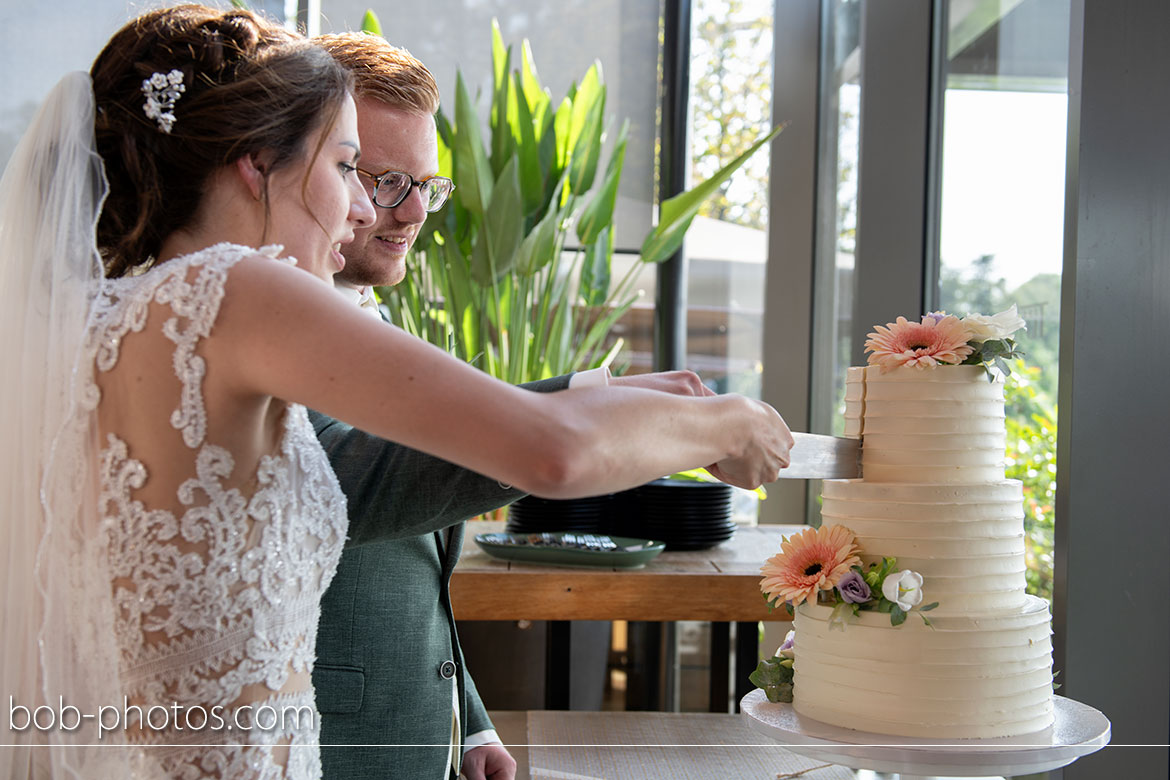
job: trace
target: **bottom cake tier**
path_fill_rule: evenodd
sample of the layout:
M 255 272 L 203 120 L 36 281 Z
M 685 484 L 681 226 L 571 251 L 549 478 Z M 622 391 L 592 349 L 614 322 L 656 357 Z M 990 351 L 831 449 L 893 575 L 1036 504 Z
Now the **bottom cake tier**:
M 801 715 L 841 727 L 882 734 L 939 739 L 981 739 L 1021 735 L 1040 731 L 1053 724 L 1051 620 L 1047 602 L 1029 595 L 1023 607 L 1010 613 L 932 617 L 929 627 L 913 612 L 901 626 L 891 626 L 889 614 L 866 611 L 844 626 L 829 626 L 832 607 L 804 604 L 796 609 L 794 624 L 796 634 L 793 707 Z

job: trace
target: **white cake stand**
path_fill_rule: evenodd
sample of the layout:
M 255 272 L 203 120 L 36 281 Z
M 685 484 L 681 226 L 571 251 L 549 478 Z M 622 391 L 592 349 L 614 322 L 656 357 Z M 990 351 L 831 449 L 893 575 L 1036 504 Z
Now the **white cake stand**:
M 1052 727 L 1036 733 L 1012 738 L 971 740 L 947 740 L 899 737 L 869 733 L 829 725 L 797 714 L 790 703 L 769 703 L 763 691 L 756 689 L 741 700 L 742 715 L 750 728 L 783 744 L 791 751 L 800 755 L 857 769 L 899 773 L 903 780 L 941 775 L 951 777 L 980 777 L 1007 776 L 1043 772 L 1062 767 L 1105 746 L 1110 740 L 1110 724 L 1103 714 L 1090 706 L 1059 696 L 1054 696 L 1055 723 Z

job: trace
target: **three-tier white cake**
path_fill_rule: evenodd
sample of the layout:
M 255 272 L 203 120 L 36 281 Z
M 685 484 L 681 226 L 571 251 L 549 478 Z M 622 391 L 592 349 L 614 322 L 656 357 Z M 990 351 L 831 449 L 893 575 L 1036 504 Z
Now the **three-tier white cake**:
M 1004 478 L 1005 425 L 1003 381 L 989 382 L 982 366 L 901 367 L 885 372 L 875 366 L 849 369 L 846 398 L 846 434 L 862 437 L 862 479 L 824 481 L 822 524 L 846 526 L 855 533 L 865 565 L 894 555 L 898 567 L 922 574 L 925 599 L 940 605 L 929 614 L 930 626 L 914 617 L 892 627 L 889 614 L 865 610 L 845 626 L 829 626 L 833 607 L 806 603 L 795 609 L 794 707 L 798 713 L 838 726 L 899 736 L 937 738 L 989 738 L 1031 734 L 1053 724 L 1051 619 L 1046 601 L 1026 595 L 1022 483 Z

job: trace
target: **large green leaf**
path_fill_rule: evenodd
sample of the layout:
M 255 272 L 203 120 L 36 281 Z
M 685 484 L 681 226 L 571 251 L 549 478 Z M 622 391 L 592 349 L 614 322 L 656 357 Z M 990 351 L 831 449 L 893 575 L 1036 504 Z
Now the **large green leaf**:
M 573 324 L 572 320 L 573 308 L 569 300 L 562 298 L 555 301 L 552 313 L 552 320 L 545 343 L 545 351 L 543 355 L 543 367 L 540 378 L 546 378 L 563 373 L 562 367 L 566 365 L 572 353 Z
M 610 286 L 613 249 L 613 235 L 608 227 L 603 229 L 594 242 L 587 246 L 585 260 L 581 270 L 579 295 L 586 306 L 602 306 L 607 300 Z
M 451 131 L 449 124 L 445 116 L 441 112 L 436 115 L 438 169 L 437 174 L 451 179 L 454 174 L 453 169 L 454 159 L 452 149 L 450 145 Z
M 529 276 L 540 270 L 554 258 L 554 251 L 557 244 L 557 230 L 563 214 L 557 209 L 551 207 L 523 240 L 517 253 L 515 269 L 518 274 Z
M 539 129 L 540 144 L 539 153 L 542 170 L 545 182 L 545 192 L 543 198 L 545 205 L 553 200 L 554 189 L 563 171 L 563 166 L 558 163 L 559 146 L 555 126 L 555 119 L 557 112 L 552 111 L 551 106 L 545 113 L 543 119 L 543 129 Z
M 577 141 L 572 150 L 570 164 L 569 188 L 574 195 L 583 195 L 592 187 L 601 154 L 603 135 L 604 90 L 599 98 L 593 102 L 587 114 L 585 123 L 577 137 Z
M 560 357 L 553 359 L 549 357 L 550 353 L 549 340 L 553 335 L 554 317 L 559 307 L 571 307 L 572 280 L 576 279 L 581 252 L 577 252 L 568 270 L 562 273 L 563 245 L 563 233 L 558 230 L 548 263 L 539 273 L 540 285 L 536 292 L 534 322 L 534 329 L 537 338 L 536 353 L 547 365 L 559 365 Z M 555 352 L 563 357 L 563 351 L 558 348 Z M 549 375 L 559 375 L 559 371 Z
M 475 244 L 471 260 L 472 276 L 475 281 L 484 285 L 491 285 L 512 268 L 523 233 L 523 206 L 518 175 L 518 166 L 514 156 L 508 162 L 496 181 L 480 232 Z
M 554 113 L 550 132 L 546 132 L 542 141 L 542 161 L 545 156 L 544 144 L 549 142 L 553 151 L 548 168 L 545 174 L 546 188 L 546 199 L 550 207 L 563 205 L 568 196 L 567 180 L 562 178 L 562 173 L 567 170 L 570 149 L 566 146 L 573 107 L 572 100 L 566 96 Z
M 551 97 L 547 89 L 542 87 L 532 56 L 531 49 L 528 39 L 523 39 L 521 46 L 520 89 L 527 102 L 529 111 L 533 118 L 538 140 L 542 137 L 546 112 L 550 111 Z
M 569 144 L 570 134 L 574 105 L 570 97 L 566 97 L 562 101 L 555 112 L 553 126 L 556 153 L 555 164 L 557 168 L 557 177 L 566 166 L 571 148 Z
M 536 214 L 543 205 L 545 188 L 541 168 L 539 144 L 536 137 L 533 119 L 529 112 L 528 99 L 521 99 L 516 102 L 517 116 L 515 126 L 518 133 L 515 146 L 515 150 L 519 160 L 520 171 L 519 175 L 523 197 L 525 215 Z M 520 74 L 516 74 L 514 94 L 522 95 Z
M 586 205 L 577 224 L 577 235 L 583 245 L 593 244 L 602 230 L 612 224 L 618 189 L 623 168 L 630 121 L 626 120 L 622 125 L 615 147 L 608 164 L 605 178 L 601 187 Z
M 590 113 L 598 101 L 604 102 L 605 91 L 603 85 L 600 62 L 595 61 L 582 79 L 580 85 L 575 85 L 570 91 L 570 97 L 573 107 L 570 124 L 568 129 L 569 133 L 565 140 L 566 150 L 572 151 L 577 144 L 580 135 L 584 130 Z
M 383 35 L 382 29 L 379 18 L 372 9 L 367 9 L 364 14 L 361 26 L 361 31 L 367 33 L 380 36 Z
M 478 313 L 481 309 L 482 289 L 471 277 L 467 258 L 453 241 L 449 241 L 441 246 L 442 251 L 435 255 L 435 263 L 431 265 L 442 280 L 438 286 L 443 290 L 444 300 L 456 333 L 456 353 L 461 359 L 471 362 L 482 350 L 483 335 L 481 322 Z
M 713 195 L 722 183 L 744 164 L 757 150 L 777 135 L 786 126 L 782 124 L 760 138 L 747 150 L 693 189 L 673 197 L 662 203 L 659 222 L 646 236 L 641 249 L 641 259 L 645 262 L 655 263 L 665 261 L 678 250 L 691 223 L 705 200 Z
M 474 214 L 483 217 L 492 196 L 492 180 L 490 166 L 482 142 L 479 130 L 479 120 L 460 73 L 456 73 L 456 103 L 454 139 L 455 172 L 459 179 L 456 191 L 464 207 Z
M 493 19 L 493 89 L 490 115 L 491 129 L 491 169 L 497 177 L 513 153 L 515 145 L 509 113 L 509 103 L 512 102 L 511 115 L 515 116 L 515 97 L 512 93 L 512 80 L 509 74 L 511 61 L 511 49 L 504 46 L 497 21 Z
M 502 85 L 508 78 L 510 51 L 505 47 L 497 18 L 493 18 L 491 24 L 493 79 L 493 89 L 498 92 Z
M 532 353 L 534 342 L 532 331 L 530 302 L 532 298 L 533 277 L 525 276 L 512 276 L 512 297 L 514 304 L 511 308 L 508 323 L 509 348 L 506 369 L 507 381 L 513 384 L 523 383 L 532 363 Z

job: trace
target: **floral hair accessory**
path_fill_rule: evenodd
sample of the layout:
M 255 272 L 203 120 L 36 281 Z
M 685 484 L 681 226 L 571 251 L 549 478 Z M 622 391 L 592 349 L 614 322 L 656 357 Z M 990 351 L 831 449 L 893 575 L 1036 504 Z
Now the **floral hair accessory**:
M 143 109 L 147 118 L 156 120 L 159 128 L 163 132 L 169 134 L 176 119 L 173 111 L 176 102 L 185 90 L 183 71 L 174 68 L 168 73 L 156 72 L 142 82 L 141 90 L 146 98 Z

